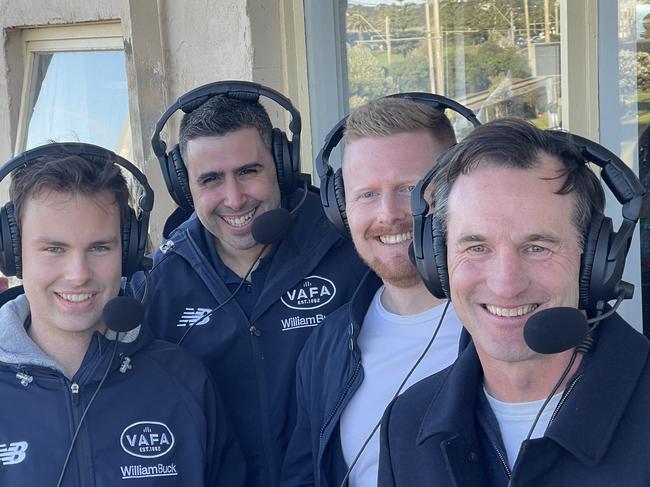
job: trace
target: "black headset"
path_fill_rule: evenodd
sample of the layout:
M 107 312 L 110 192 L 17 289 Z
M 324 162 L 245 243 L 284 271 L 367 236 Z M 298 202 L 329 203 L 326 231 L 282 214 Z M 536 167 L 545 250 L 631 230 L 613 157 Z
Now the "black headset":
M 107 149 L 88 143 L 66 142 L 48 144 L 31 149 L 16 156 L 5 163 L 0 169 L 0 182 L 15 169 L 38 162 L 40 158 L 47 156 L 78 156 L 95 163 L 115 164 L 128 170 L 143 188 L 143 192 L 138 201 L 141 210 L 139 218 L 130 206 L 126 215 L 121 215 L 122 265 L 122 276 L 127 277 L 147 267 L 148 260 L 145 256 L 147 242 L 149 217 L 154 204 L 154 194 L 144 174 L 132 163 Z M 21 238 L 13 204 L 10 200 L 0 210 L 0 270 L 4 275 L 22 277 Z
M 645 190 L 634 172 L 616 155 L 601 145 L 580 136 L 569 134 L 578 150 L 587 162 L 592 162 L 601 168 L 601 177 L 622 206 L 623 221 L 618 231 L 614 232 L 612 220 L 596 209 L 592 207 L 592 217 L 585 236 L 579 276 L 579 309 L 593 311 L 598 302 L 606 302 L 619 297 L 631 298 L 633 288 L 622 281 L 626 256 L 629 249 L 635 226 L 640 217 Z M 447 251 L 444 228 L 438 218 L 429 215 L 429 205 L 424 197 L 425 190 L 437 172 L 442 169 L 453 154 L 454 147 L 441 156 L 439 163 L 418 183 L 412 193 L 411 204 L 414 223 L 413 253 L 416 266 L 425 286 L 436 298 L 450 298 L 449 279 L 447 265 Z
M 299 165 L 301 122 L 300 114 L 289 99 L 272 89 L 253 82 L 239 81 L 219 81 L 200 86 L 183 95 L 164 112 L 158 121 L 151 141 L 154 152 L 158 158 L 167 188 L 171 196 L 178 206 L 189 211 L 193 211 L 193 205 L 186 165 L 182 158 L 178 143 L 167 153 L 167 145 L 160 137 L 160 133 L 169 118 L 179 109 L 186 113 L 190 113 L 214 96 L 223 95 L 240 101 L 257 102 L 261 95 L 273 100 L 292 115 L 289 126 L 292 136 L 290 141 L 284 132 L 277 128 L 272 129 L 272 151 L 281 195 L 286 198 L 302 184 Z
M 337 123 L 326 136 L 324 144 L 317 156 L 315 164 L 320 181 L 320 188 L 321 202 L 326 216 L 342 235 L 350 237 L 349 228 L 347 219 L 344 184 L 341 167 L 335 171 L 329 163 L 329 158 L 332 151 L 338 144 L 343 137 L 348 116 L 346 116 Z M 389 95 L 384 98 L 401 98 L 429 106 L 442 112 L 446 109 L 450 109 L 460 114 L 475 127 L 481 125 L 476 116 L 470 109 L 455 101 L 440 95 L 423 92 L 408 92 Z

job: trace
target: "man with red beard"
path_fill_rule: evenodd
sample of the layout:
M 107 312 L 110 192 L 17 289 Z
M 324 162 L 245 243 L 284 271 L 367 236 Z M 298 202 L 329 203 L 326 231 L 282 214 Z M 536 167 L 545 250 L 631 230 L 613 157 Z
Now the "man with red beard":
M 307 485 L 330 486 L 340 485 L 350 467 L 349 486 L 376 486 L 379 438 L 373 429 L 380 419 L 385 408 L 424 349 L 440 320 L 442 324 L 434 343 L 407 382 L 407 386 L 447 366 L 455 360 L 461 327 L 452 308 L 447 309 L 444 317 L 445 303 L 429 294 L 408 257 L 408 248 L 412 240 L 410 192 L 431 167 L 439 154 L 455 143 L 455 135 L 450 122 L 444 114 L 425 104 L 398 98 L 386 98 L 370 102 L 352 112 L 346 123 L 344 138 L 345 149 L 342 167 L 346 213 L 349 232 L 358 253 L 371 269 L 358 288 L 351 302 L 330 315 L 309 339 L 298 361 L 297 380 L 298 420 L 285 459 L 281 484 L 288 486 Z

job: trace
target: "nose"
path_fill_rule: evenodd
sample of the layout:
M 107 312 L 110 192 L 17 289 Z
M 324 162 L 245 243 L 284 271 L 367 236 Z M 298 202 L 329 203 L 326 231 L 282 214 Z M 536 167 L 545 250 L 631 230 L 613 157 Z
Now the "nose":
M 66 264 L 66 280 L 73 285 L 80 286 L 84 284 L 90 280 L 92 273 L 88 258 L 85 252 L 76 252 L 71 253 Z
M 245 204 L 245 197 L 240 182 L 235 178 L 226 178 L 222 190 L 224 191 L 223 196 L 223 202 L 226 207 L 235 210 L 239 210 Z
M 519 254 L 516 250 L 503 250 L 496 253 L 492 260 L 492 264 L 488 270 L 488 285 L 491 291 L 496 297 L 500 297 L 506 299 L 516 297 L 526 290 L 529 285 L 530 281 L 525 264 Z
M 392 224 L 398 221 L 401 221 L 409 217 L 410 213 L 409 199 L 402 197 L 402 195 L 390 192 L 387 192 L 382 196 L 380 205 L 378 218 L 381 223 L 388 224 Z

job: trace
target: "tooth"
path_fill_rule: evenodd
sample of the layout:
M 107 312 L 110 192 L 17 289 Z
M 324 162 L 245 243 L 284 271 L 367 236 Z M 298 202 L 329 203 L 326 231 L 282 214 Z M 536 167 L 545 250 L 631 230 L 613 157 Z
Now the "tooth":
M 499 316 L 512 317 L 521 316 L 530 312 L 537 308 L 538 306 L 536 303 L 531 305 L 522 306 L 514 308 L 504 308 L 491 305 L 486 305 L 487 310 L 492 314 Z
M 412 239 L 412 232 L 406 232 L 404 233 L 398 234 L 382 235 L 379 237 L 381 242 L 385 244 L 393 244 L 402 242 L 408 240 Z
M 243 226 L 249 222 L 252 218 L 256 210 L 255 208 L 248 213 L 242 216 L 234 217 L 222 216 L 222 218 L 227 223 L 232 226 L 239 227 Z
M 72 302 L 81 302 L 90 299 L 92 296 L 92 294 L 59 294 L 64 300 Z

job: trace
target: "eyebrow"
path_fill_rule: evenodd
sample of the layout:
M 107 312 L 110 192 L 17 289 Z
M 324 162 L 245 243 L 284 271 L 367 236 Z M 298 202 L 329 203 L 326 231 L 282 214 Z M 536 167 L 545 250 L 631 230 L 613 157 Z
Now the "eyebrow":
M 215 178 L 222 177 L 225 173 L 225 171 L 207 171 L 196 176 L 196 181 L 201 181 L 211 177 Z M 251 162 L 235 168 L 234 167 L 233 172 L 237 172 L 248 169 L 263 168 L 263 164 L 256 162 Z
M 529 236 L 528 235 L 527 241 L 535 241 L 553 243 L 555 244 L 560 242 L 560 239 L 558 237 L 548 234 L 533 234 Z
M 486 238 L 480 235 L 475 234 L 471 234 L 469 235 L 461 236 L 456 242 L 457 244 L 486 241 Z
M 556 244 L 560 242 L 560 239 L 552 235 L 548 234 L 530 234 L 523 240 L 527 242 L 532 241 L 553 243 Z M 478 234 L 468 234 L 460 237 L 455 243 L 459 244 L 477 242 L 482 242 L 488 239 L 482 235 Z
M 46 237 L 41 237 L 36 239 L 36 243 L 49 245 L 54 246 L 65 247 L 69 246 L 69 243 L 61 241 L 50 239 Z M 117 244 L 119 239 L 114 238 L 112 239 L 100 240 L 94 241 L 89 244 L 89 247 L 100 245 L 104 245 Z

